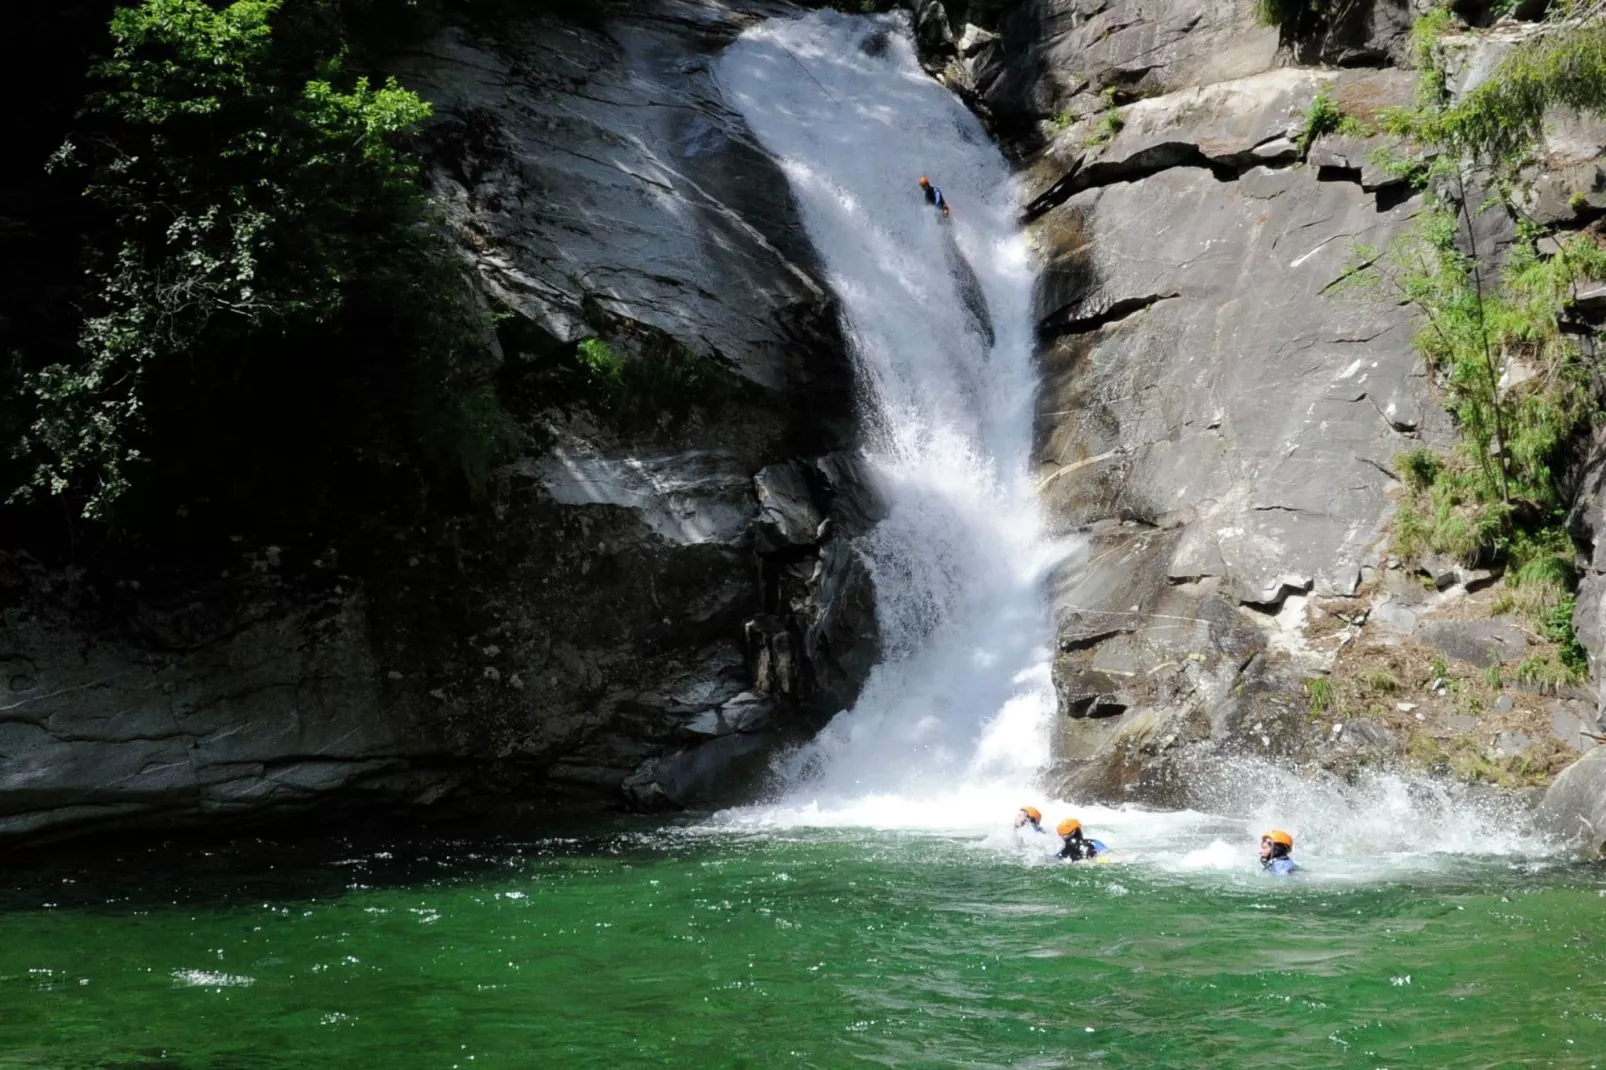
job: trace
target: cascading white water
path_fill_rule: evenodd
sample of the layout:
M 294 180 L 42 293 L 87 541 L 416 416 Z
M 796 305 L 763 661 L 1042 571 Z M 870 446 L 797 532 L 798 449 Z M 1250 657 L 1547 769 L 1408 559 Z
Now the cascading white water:
M 862 18 L 822 10 L 799 19 L 769 21 L 743 34 L 722 56 L 716 72 L 723 93 L 783 169 L 842 310 L 843 325 L 856 360 L 870 464 L 891 511 L 861 547 L 873 572 L 885 653 L 855 708 L 837 717 L 811 746 L 792 757 L 793 804 L 811 799 L 832 808 L 880 791 L 915 799 L 988 784 L 1026 788 L 1047 758 L 1046 728 L 1053 709 L 1043 577 L 1072 547 L 1044 539 L 1028 471 L 1034 393 L 1031 256 L 1014 218 L 1011 175 L 1001 153 L 961 103 L 922 72 L 901 17 Z M 975 300 L 956 273 L 949 241 L 973 269 L 991 316 L 992 344 L 976 326 Z M 922 174 L 941 187 L 953 210 L 946 224 L 926 202 L 916 182 Z

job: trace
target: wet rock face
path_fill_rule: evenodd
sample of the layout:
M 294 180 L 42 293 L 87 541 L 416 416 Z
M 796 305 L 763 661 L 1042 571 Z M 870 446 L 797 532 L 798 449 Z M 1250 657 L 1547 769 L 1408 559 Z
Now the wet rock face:
M 740 374 L 773 390 L 819 374 L 792 343 L 783 310 L 820 305 L 827 295 L 813 273 L 812 255 L 784 178 L 721 99 L 709 66 L 718 49 L 755 18 L 785 9 L 763 0 L 723 8 L 667 1 L 620 6 L 618 15 L 578 23 L 550 17 L 512 24 L 490 41 L 453 28 L 399 64 L 398 75 L 435 105 L 433 182 L 488 292 L 558 344 L 592 335 L 599 316 L 624 319 L 661 330 L 699 353 L 717 354 Z
M 253 580 L 222 584 L 180 604 L 149 604 L 143 617 L 101 634 L 89 634 L 61 607 L 73 597 L 66 584 L 20 561 L 0 562 L 7 601 L 0 644 L 0 840 L 57 837 L 108 826 L 181 826 L 246 817 L 265 818 L 306 808 L 320 798 L 382 796 L 399 801 L 427 801 L 459 783 L 459 770 L 418 760 L 440 750 L 437 736 L 401 711 L 385 711 L 362 595 L 329 590 L 291 603 Z
M 854 548 L 880 506 L 855 459 L 851 365 L 783 177 L 721 101 L 707 64 L 720 47 L 755 19 L 784 9 L 762 0 L 719 6 L 651 0 L 597 9 L 579 22 L 544 13 L 503 27 L 494 41 L 455 29 L 407 56 L 396 73 L 435 103 L 437 124 L 427 133 L 431 181 L 490 304 L 515 315 L 498 354 L 508 384 L 606 322 L 625 337 L 654 339 L 710 358 L 735 381 L 727 400 L 632 429 L 536 398 L 515 411 L 538 446 L 495 473 L 481 513 L 416 517 L 314 561 L 241 545 L 242 568 L 160 596 L 108 576 L 66 584 L 22 562 L 0 562 L 0 840 L 269 819 L 348 805 L 470 813 L 699 805 L 748 788 L 776 746 L 800 737 L 852 701 L 877 652 L 873 591 Z M 116 596 L 98 601 L 80 589 L 114 582 Z

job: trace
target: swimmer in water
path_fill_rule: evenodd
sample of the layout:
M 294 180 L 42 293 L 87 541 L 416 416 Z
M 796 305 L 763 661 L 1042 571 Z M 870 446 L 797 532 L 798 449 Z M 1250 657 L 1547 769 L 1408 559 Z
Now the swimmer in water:
M 1270 873 L 1278 875 L 1293 875 L 1299 868 L 1291 857 L 1294 842 L 1292 836 L 1286 831 L 1274 829 L 1263 833 L 1260 842 L 1259 856 L 1263 869 Z
M 1032 806 L 1025 806 L 1018 811 L 1014 822 L 1014 828 L 1018 830 L 1025 829 L 1035 833 L 1047 835 L 1041 825 L 1042 815 L 1040 810 Z
M 1062 840 L 1062 846 L 1056 857 L 1066 861 L 1075 862 L 1094 859 L 1108 851 L 1107 847 L 1102 841 L 1085 837 L 1081 822 L 1073 818 L 1066 818 L 1059 823 L 1056 830 Z

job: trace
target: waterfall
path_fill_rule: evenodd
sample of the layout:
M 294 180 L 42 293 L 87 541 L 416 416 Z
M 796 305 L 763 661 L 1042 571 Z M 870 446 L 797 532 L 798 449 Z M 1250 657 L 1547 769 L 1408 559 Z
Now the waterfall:
M 1509 802 L 1407 775 L 1379 771 L 1352 785 L 1243 760 L 1216 771 L 1220 814 L 1144 812 L 1043 799 L 1037 789 L 1055 709 L 1045 577 L 1080 545 L 1045 537 L 1029 470 L 1035 389 L 1032 258 L 1016 217 L 1010 168 L 972 115 L 920 69 L 903 15 L 864 18 L 822 11 L 801 18 L 768 21 L 744 33 L 721 57 L 716 71 L 724 96 L 782 168 L 842 310 L 843 327 L 856 361 L 867 458 L 891 511 L 859 546 L 874 575 L 886 652 L 854 708 L 838 715 L 816 740 L 783 761 L 781 796 L 773 804 L 726 815 L 728 824 L 852 826 L 984 833 L 983 847 L 1015 850 L 1008 819 L 1023 802 L 1040 801 L 1050 821 L 1073 812 L 1134 856 L 1185 871 L 1250 867 L 1259 828 L 1292 828 L 1333 879 L 1362 879 L 1438 866 L 1441 858 L 1471 854 L 1524 858 L 1543 852 Z M 915 182 L 924 173 L 943 189 L 953 209 L 946 225 L 925 202 Z M 992 328 L 978 327 L 976 308 L 985 305 Z
M 744 33 L 719 59 L 717 77 L 723 94 L 782 168 L 841 309 L 842 324 L 856 363 L 866 455 L 890 513 L 858 546 L 874 576 L 885 655 L 854 708 L 838 715 L 813 743 L 785 759 L 786 805 L 842 810 L 891 795 L 905 800 L 1015 797 L 1030 787 L 1048 758 L 1048 730 L 1054 709 L 1044 577 L 1076 546 L 1044 536 L 1029 473 L 1035 391 L 1032 256 L 1016 221 L 1013 182 L 1007 163 L 973 115 L 919 68 L 904 16 L 855 17 L 824 10 L 800 18 L 768 21 Z M 953 212 L 946 222 L 926 203 L 916 180 L 923 174 L 943 190 Z

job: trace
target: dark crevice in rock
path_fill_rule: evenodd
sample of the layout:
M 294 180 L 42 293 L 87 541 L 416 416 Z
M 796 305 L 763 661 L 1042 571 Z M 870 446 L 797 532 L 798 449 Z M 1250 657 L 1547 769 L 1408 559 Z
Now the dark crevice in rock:
M 1127 703 L 1112 695 L 1095 695 L 1091 694 L 1070 699 L 1066 702 L 1065 715 L 1074 718 L 1100 719 L 1118 716 L 1126 712 L 1129 707 Z
M 1399 475 L 1383 464 L 1370 458 L 1361 457 L 1357 459 L 1367 465 L 1377 470 L 1391 480 L 1398 482 L 1401 481 Z
M 1130 627 L 1124 626 L 1117 626 L 1095 630 L 1080 634 L 1062 635 L 1058 647 L 1063 654 L 1089 649 L 1117 636 L 1129 634 L 1134 630 Z
M 1257 166 L 1284 167 L 1297 162 L 1297 151 L 1290 141 L 1285 152 L 1267 148 L 1285 139 L 1274 138 L 1241 152 L 1211 157 L 1193 142 L 1167 142 L 1147 147 L 1119 160 L 1101 160 L 1085 166 L 1080 156 L 1063 176 L 1024 208 L 1020 220 L 1023 224 L 1030 223 L 1085 189 L 1138 181 L 1174 168 L 1195 168 L 1207 170 L 1220 182 L 1233 182 Z
M 1129 317 L 1160 301 L 1180 297 L 1178 292 L 1171 292 L 1110 300 L 1100 300 L 1097 296 L 1061 310 L 1043 321 L 1039 327 L 1040 337 L 1046 340 L 1062 336 L 1089 332 Z
M 1242 600 L 1240 604 L 1251 610 L 1273 616 L 1280 612 L 1287 598 L 1291 596 L 1308 594 L 1314 588 L 1314 581 L 1306 580 L 1298 584 L 1283 583 L 1272 597 L 1265 601 Z M 1291 512 L 1299 512 L 1296 510 L 1287 510 Z
M 1318 182 L 1340 182 L 1354 184 L 1364 192 L 1374 193 L 1377 212 L 1388 212 L 1409 200 L 1416 192 L 1415 188 L 1405 179 L 1390 179 L 1381 183 L 1366 181 L 1364 168 L 1331 164 L 1322 164 L 1317 167 L 1316 176 Z
M 1345 167 L 1330 165 L 1322 165 L 1317 168 L 1317 181 L 1322 182 L 1348 182 L 1357 185 L 1361 185 L 1362 179 L 1362 169 L 1357 167 Z
M 1380 212 L 1388 212 L 1409 200 L 1417 191 L 1407 182 L 1398 182 L 1378 187 L 1375 191 L 1376 208 Z

